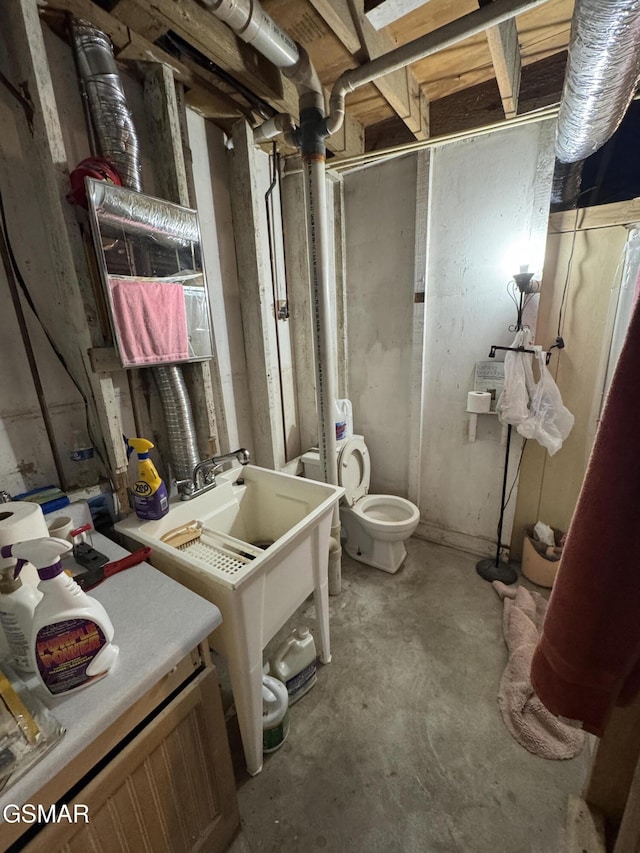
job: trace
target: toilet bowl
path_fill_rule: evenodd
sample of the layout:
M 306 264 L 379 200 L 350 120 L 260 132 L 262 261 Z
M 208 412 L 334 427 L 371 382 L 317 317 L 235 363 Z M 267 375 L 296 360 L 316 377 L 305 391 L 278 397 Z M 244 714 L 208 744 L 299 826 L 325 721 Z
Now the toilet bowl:
M 415 530 L 419 521 L 419 510 L 413 503 L 401 497 L 390 495 L 369 495 L 370 473 L 370 459 L 363 436 L 354 435 L 338 445 L 338 482 L 346 490 L 340 506 L 341 525 L 346 538 L 343 545 L 347 553 L 355 560 L 391 573 L 398 571 L 406 556 L 405 542 Z M 322 480 L 318 448 L 313 448 L 302 456 L 305 477 Z

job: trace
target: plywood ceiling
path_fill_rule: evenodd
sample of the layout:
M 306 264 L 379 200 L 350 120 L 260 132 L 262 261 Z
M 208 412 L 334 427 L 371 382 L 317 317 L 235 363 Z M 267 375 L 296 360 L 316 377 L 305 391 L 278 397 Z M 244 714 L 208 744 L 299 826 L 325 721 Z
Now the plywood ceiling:
M 364 147 L 374 148 L 457 129 L 476 126 L 557 101 L 561 90 L 565 55 L 569 39 L 573 0 L 552 0 L 486 34 L 480 34 L 357 90 L 347 97 L 348 122 L 340 137 L 331 140 L 330 146 L 336 155 L 354 154 Z M 172 63 L 177 79 L 184 84 L 188 102 L 225 127 L 242 114 L 255 122 L 265 107 L 297 113 L 295 89 L 266 61 L 236 37 L 196 0 L 79 0 L 43 0 L 45 20 L 58 10 L 86 18 L 109 31 L 118 59 L 133 62 L 151 59 Z M 487 0 L 404 0 L 262 0 L 263 6 L 273 19 L 308 51 L 328 92 L 341 73 L 391 50 L 486 4 Z M 394 20 L 377 31 L 365 14 L 365 2 Z

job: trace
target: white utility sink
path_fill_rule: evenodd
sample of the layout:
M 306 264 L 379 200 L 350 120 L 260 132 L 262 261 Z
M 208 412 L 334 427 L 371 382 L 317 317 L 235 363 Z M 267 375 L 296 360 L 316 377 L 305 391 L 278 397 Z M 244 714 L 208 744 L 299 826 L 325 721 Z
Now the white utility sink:
M 267 643 L 313 591 L 320 636 L 320 658 L 324 664 L 331 660 L 330 649 L 327 576 L 329 541 L 333 508 L 344 492 L 342 488 L 281 473 L 247 464 L 218 475 L 216 487 L 190 501 L 172 500 L 169 513 L 159 521 L 142 521 L 133 515 L 114 525 L 121 534 L 154 550 L 150 562 L 167 575 L 220 607 L 224 622 L 210 637 L 210 645 L 227 658 L 248 770 L 253 776 L 262 769 L 262 652 Z M 195 521 L 204 529 L 202 537 L 181 551 L 161 540 L 169 531 Z M 245 544 L 247 549 L 225 538 L 224 533 Z

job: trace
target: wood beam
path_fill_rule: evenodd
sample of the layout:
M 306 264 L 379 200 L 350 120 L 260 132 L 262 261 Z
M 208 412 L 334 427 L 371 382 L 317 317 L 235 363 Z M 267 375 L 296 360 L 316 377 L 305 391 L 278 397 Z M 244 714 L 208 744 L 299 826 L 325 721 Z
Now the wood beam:
M 232 75 L 237 80 L 260 97 L 268 99 L 282 97 L 281 75 L 275 67 L 251 47 L 238 40 L 229 27 L 193 0 L 154 0 L 153 5 L 141 0 L 120 0 L 112 7 L 111 14 L 136 32 L 135 25 L 141 12 L 156 25 L 171 30 Z
M 30 127 L 25 121 L 20 124 L 21 143 L 32 170 L 37 197 L 33 199 L 48 226 L 43 233 L 43 248 L 52 257 L 48 290 L 33 293 L 34 300 L 46 321 L 48 330 L 64 358 L 69 372 L 85 399 L 93 439 L 105 457 L 122 500 L 126 494 L 127 459 L 122 439 L 123 430 L 111 375 L 93 373 L 88 352 L 92 346 L 101 346 L 104 342 L 96 308 L 91 275 L 86 259 L 82 237 L 74 209 L 65 199 L 69 178 L 67 157 L 36 0 L 17 0 L 4 9 L 2 31 L 4 54 L 11 62 L 14 74 L 28 92 L 33 105 L 33 121 Z
M 180 81 L 187 89 L 187 102 L 191 105 L 206 118 L 230 117 L 237 118 L 245 114 L 248 110 L 216 88 L 215 77 L 204 69 L 190 67 L 156 46 L 105 11 L 90 0 L 50 0 L 42 12 L 45 21 L 54 22 L 56 13 L 68 13 L 77 18 L 88 20 L 108 35 L 112 42 L 117 60 L 133 63 L 154 61 L 170 67 L 176 80 Z M 144 68 L 139 76 L 144 78 Z
M 521 56 L 515 19 L 511 19 L 495 27 L 488 28 L 486 34 L 506 119 L 517 115 L 518 99 L 521 77 Z
M 111 38 L 117 60 L 136 62 L 154 61 L 170 66 L 176 80 L 184 85 L 186 102 L 206 118 L 215 120 L 221 118 L 231 119 L 249 115 L 251 108 L 241 95 L 235 95 L 231 86 L 220 83 L 213 73 L 190 59 L 178 60 L 141 35 L 135 28 L 140 26 L 151 35 L 172 30 L 201 53 L 279 111 L 290 113 L 296 120 L 298 116 L 298 96 L 294 85 L 269 62 L 237 38 L 228 27 L 192 0 L 157 0 L 152 7 L 142 0 L 120 0 L 110 14 L 89 0 L 46 0 L 48 9 L 60 10 L 92 22 Z M 327 140 L 327 148 L 337 155 L 352 156 L 364 151 L 364 129 L 358 121 L 348 115 L 340 131 Z
M 266 233 L 266 220 L 264 190 L 258 184 L 258 157 L 262 156 L 255 146 L 251 129 L 245 121 L 239 121 L 233 127 L 232 187 L 231 202 L 237 257 L 240 298 L 254 441 L 255 459 L 258 465 L 278 470 L 285 464 L 285 444 L 275 331 L 273 295 L 271 288 L 271 268 L 268 253 L 260 235 Z
M 430 102 L 431 135 L 435 137 L 471 129 L 499 121 L 504 118 L 504 113 L 501 96 L 495 80 L 493 79 L 459 92 Z M 567 51 L 525 66 L 522 70 L 518 109 L 518 115 L 522 115 L 542 107 L 558 103 L 561 99 Z
M 371 24 L 376 30 L 380 30 L 426 4 L 430 0 L 365 0 L 364 5 L 364 10 L 367 17 Z
M 364 55 L 365 60 L 374 59 L 388 52 L 396 46 L 394 41 L 388 33 L 379 32 L 372 27 L 364 12 L 364 0 L 310 0 L 311 4 L 350 53 Z M 373 81 L 373 84 L 417 139 L 426 139 L 429 135 L 428 108 L 426 97 L 422 94 L 417 80 L 409 68 L 399 70 Z

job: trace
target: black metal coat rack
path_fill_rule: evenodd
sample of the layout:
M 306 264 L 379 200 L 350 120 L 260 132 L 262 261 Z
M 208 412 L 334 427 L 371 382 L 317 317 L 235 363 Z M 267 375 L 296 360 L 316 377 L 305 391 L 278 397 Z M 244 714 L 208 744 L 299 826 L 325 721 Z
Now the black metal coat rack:
M 512 429 L 512 425 L 508 424 L 499 519 L 497 533 L 497 541 L 495 558 L 486 558 L 476 563 L 476 570 L 480 576 L 489 581 L 499 580 L 508 584 L 514 583 L 517 578 L 517 572 L 509 563 L 500 561 L 501 541 L 506 501 L 505 503 L 508 475 L 508 468 Z M 519 331 L 523 329 L 522 318 L 524 308 L 529 297 L 538 291 L 538 283 L 532 281 L 533 275 L 528 273 L 521 273 L 514 276 L 514 280 L 519 292 L 519 297 L 516 303 L 517 309 L 517 321 L 515 327 L 509 327 L 513 331 Z M 534 354 L 535 350 L 519 347 L 508 347 L 492 345 L 490 349 L 489 357 L 494 358 L 497 351 L 503 351 L 522 352 Z M 559 344 L 557 338 L 555 346 L 564 346 L 563 342 Z

